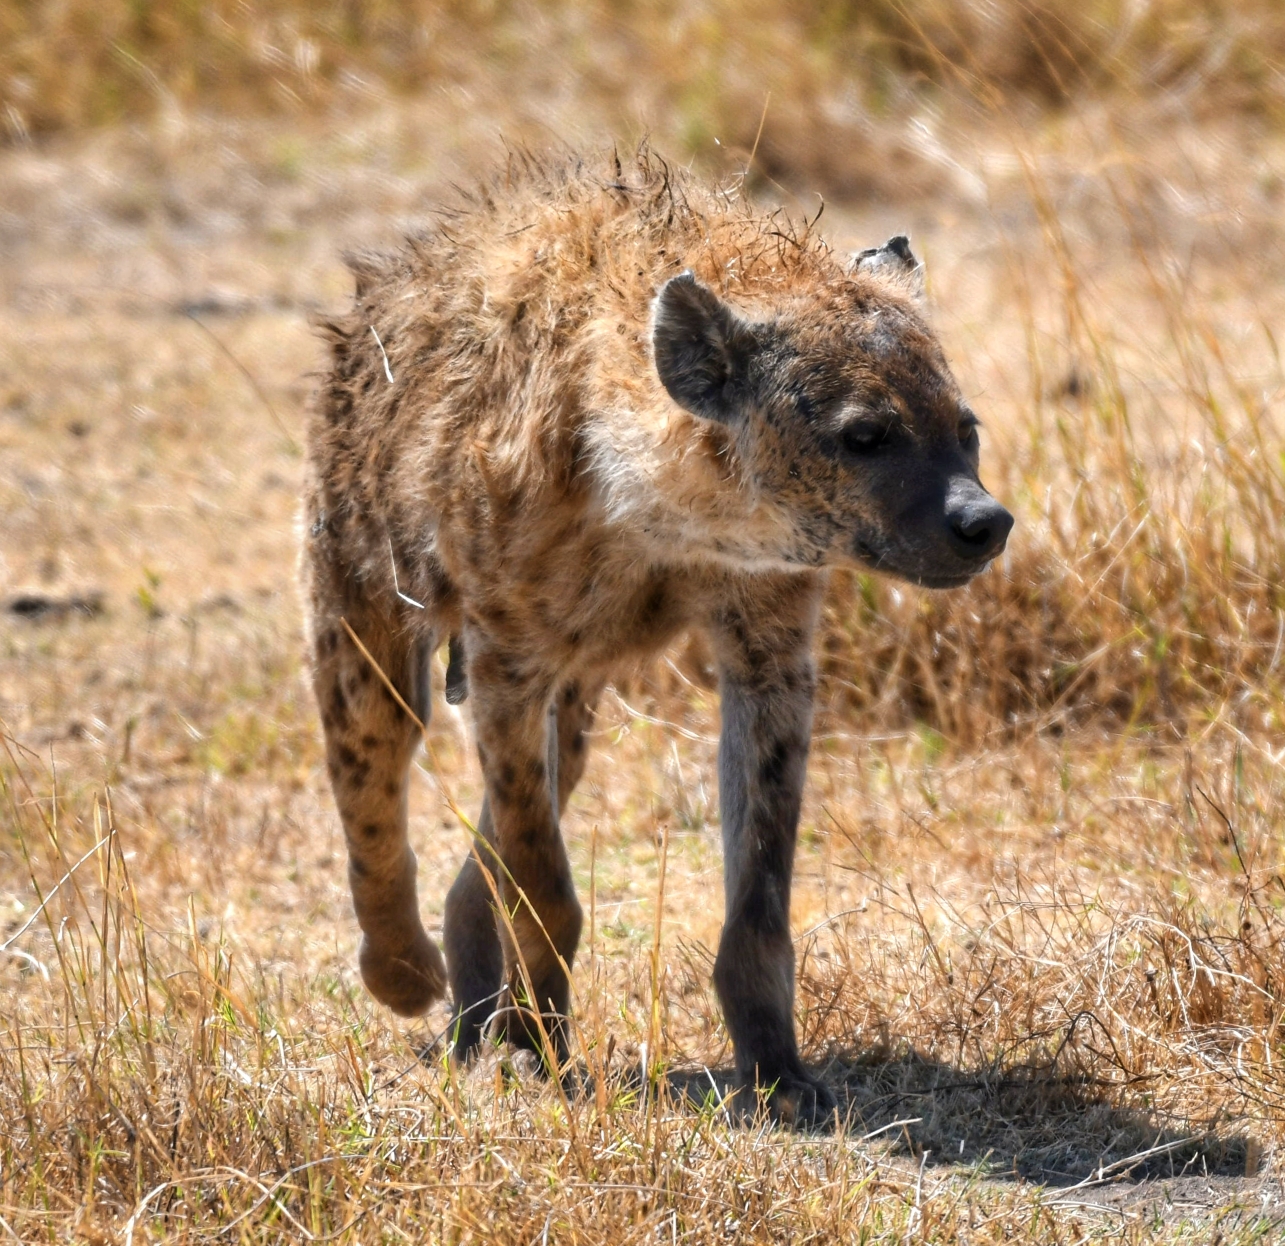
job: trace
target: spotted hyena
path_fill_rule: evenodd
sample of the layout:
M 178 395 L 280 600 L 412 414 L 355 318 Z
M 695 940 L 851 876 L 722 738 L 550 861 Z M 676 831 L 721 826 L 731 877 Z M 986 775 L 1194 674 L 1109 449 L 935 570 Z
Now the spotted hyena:
M 583 923 L 558 819 L 585 766 L 586 734 L 600 690 L 622 663 L 656 651 L 685 629 L 703 629 L 718 660 L 723 721 L 718 761 L 727 917 L 713 973 L 742 1085 L 768 1090 L 776 1114 L 805 1123 L 827 1118 L 835 1099 L 802 1065 L 794 1032 L 790 884 L 815 685 L 812 643 L 828 567 L 867 567 L 938 589 L 965 584 L 1003 550 L 1013 519 L 978 482 L 978 426 L 919 307 L 919 267 L 903 236 L 844 261 L 814 232 L 693 181 L 645 150 L 624 166 L 614 157 L 547 166 L 518 157 L 488 186 L 387 255 L 352 258 L 357 293 L 351 313 L 325 326 L 332 358 L 310 426 L 305 548 L 314 677 L 333 788 L 347 840 L 363 980 L 374 996 L 402 1016 L 421 1013 L 451 989 L 457 1056 L 472 1053 L 489 1025 L 512 1042 L 540 1048 L 540 1029 L 565 1053 L 568 978 Z M 429 708 L 430 655 L 449 638 L 448 698 L 469 698 L 485 785 L 478 839 L 445 899 L 445 960 L 421 925 L 405 807 L 409 764 Z M 497 921 L 496 885 L 512 918 Z

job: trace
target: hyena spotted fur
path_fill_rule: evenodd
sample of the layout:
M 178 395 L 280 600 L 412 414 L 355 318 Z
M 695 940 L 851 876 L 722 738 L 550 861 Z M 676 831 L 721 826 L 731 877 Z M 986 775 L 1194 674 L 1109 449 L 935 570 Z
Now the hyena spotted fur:
M 790 885 L 815 686 L 812 641 L 828 567 L 857 565 L 937 588 L 963 585 L 1003 550 L 1013 519 L 979 484 L 977 424 L 920 309 L 920 268 L 902 236 L 851 258 L 837 256 L 815 231 L 754 210 L 738 195 L 707 188 L 644 149 L 631 159 L 542 161 L 517 155 L 492 182 L 391 254 L 351 258 L 357 292 L 351 313 L 325 326 L 332 360 L 311 420 L 304 551 L 314 677 L 333 787 L 346 838 L 363 978 L 372 995 L 402 1016 L 420 1013 L 451 990 L 457 1055 L 467 1057 L 489 1026 L 508 1041 L 541 1049 L 540 1029 L 566 1054 L 567 979 L 583 923 L 558 819 L 585 766 L 586 730 L 612 672 L 697 627 L 707 633 L 719 666 L 722 722 L 718 762 L 727 918 L 713 972 L 742 1086 L 767 1093 L 777 1117 L 809 1125 L 829 1118 L 835 1098 L 801 1063 L 794 1030 Z M 479 835 L 445 901 L 445 960 L 421 924 L 406 809 L 408 770 L 419 732 L 400 702 L 428 718 L 430 655 L 450 640 L 449 697 L 469 699 L 485 785 Z M 511 915 L 512 939 L 494 907 L 494 885 Z

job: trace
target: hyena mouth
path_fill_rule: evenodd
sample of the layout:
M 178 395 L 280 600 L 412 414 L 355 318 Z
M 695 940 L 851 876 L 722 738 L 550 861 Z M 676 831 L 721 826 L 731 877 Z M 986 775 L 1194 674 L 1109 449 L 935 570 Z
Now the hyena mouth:
M 875 549 L 872 545 L 858 538 L 854 543 L 853 550 L 856 558 L 860 561 L 867 564 L 875 569 L 880 569 L 887 555 Z
M 898 565 L 887 550 L 879 550 L 873 544 L 857 538 L 853 543 L 852 550 L 856 560 L 870 569 L 905 581 L 920 587 L 939 590 L 957 588 L 967 584 L 990 565 L 990 560 L 976 564 L 963 571 L 948 573 L 910 568 Z
M 907 575 L 906 578 L 918 586 L 937 590 L 957 588 L 965 586 L 974 578 L 977 572 L 971 572 L 963 574 L 946 576 L 940 575 Z M 985 567 L 976 569 L 980 571 Z

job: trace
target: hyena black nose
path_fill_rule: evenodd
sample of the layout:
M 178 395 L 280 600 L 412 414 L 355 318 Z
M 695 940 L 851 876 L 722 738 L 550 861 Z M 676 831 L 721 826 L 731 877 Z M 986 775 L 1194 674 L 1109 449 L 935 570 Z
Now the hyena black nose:
M 947 516 L 953 547 L 958 555 L 969 560 L 983 560 L 992 558 L 1003 549 L 1014 522 L 1012 515 L 990 495 L 979 489 L 974 495 L 950 510 Z

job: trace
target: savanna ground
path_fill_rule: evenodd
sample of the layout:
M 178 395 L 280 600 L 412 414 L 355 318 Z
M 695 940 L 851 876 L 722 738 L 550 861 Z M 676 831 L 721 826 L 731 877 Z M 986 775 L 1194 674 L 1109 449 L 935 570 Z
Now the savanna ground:
M 1278 1239 L 1285 1225 L 1285 839 L 1285 467 L 1277 329 L 1285 306 L 1285 22 L 1272 3 L 1102 5 L 1073 20 L 1049 5 L 938 0 L 861 7 L 501 5 L 13 5 L 0 14 L 0 441 L 0 1235 L 19 1241 L 819 1241 L 1243 1242 Z M 575 974 L 580 1089 L 564 1092 L 496 1053 L 463 1071 L 442 1058 L 445 1009 L 403 1024 L 372 1004 L 358 983 L 342 847 L 304 671 L 295 560 L 302 415 L 320 353 L 308 319 L 348 297 L 341 249 L 388 242 L 516 143 L 633 141 L 647 127 L 661 151 L 727 178 L 798 218 L 815 215 L 836 246 L 864 247 L 906 228 L 927 263 L 933 316 L 984 429 L 982 475 L 1019 518 L 1007 555 L 968 591 L 939 597 L 854 576 L 835 580 L 821 653 L 824 678 L 797 867 L 798 1018 L 807 1056 L 841 1095 L 846 1122 L 836 1135 L 802 1136 L 732 1121 L 726 1041 L 708 979 L 721 911 L 714 755 L 718 701 L 698 642 L 624 681 L 602 706 L 591 767 L 564 820 L 590 933 Z M 481 794 L 465 720 L 440 698 L 411 804 L 423 906 L 433 929 Z

